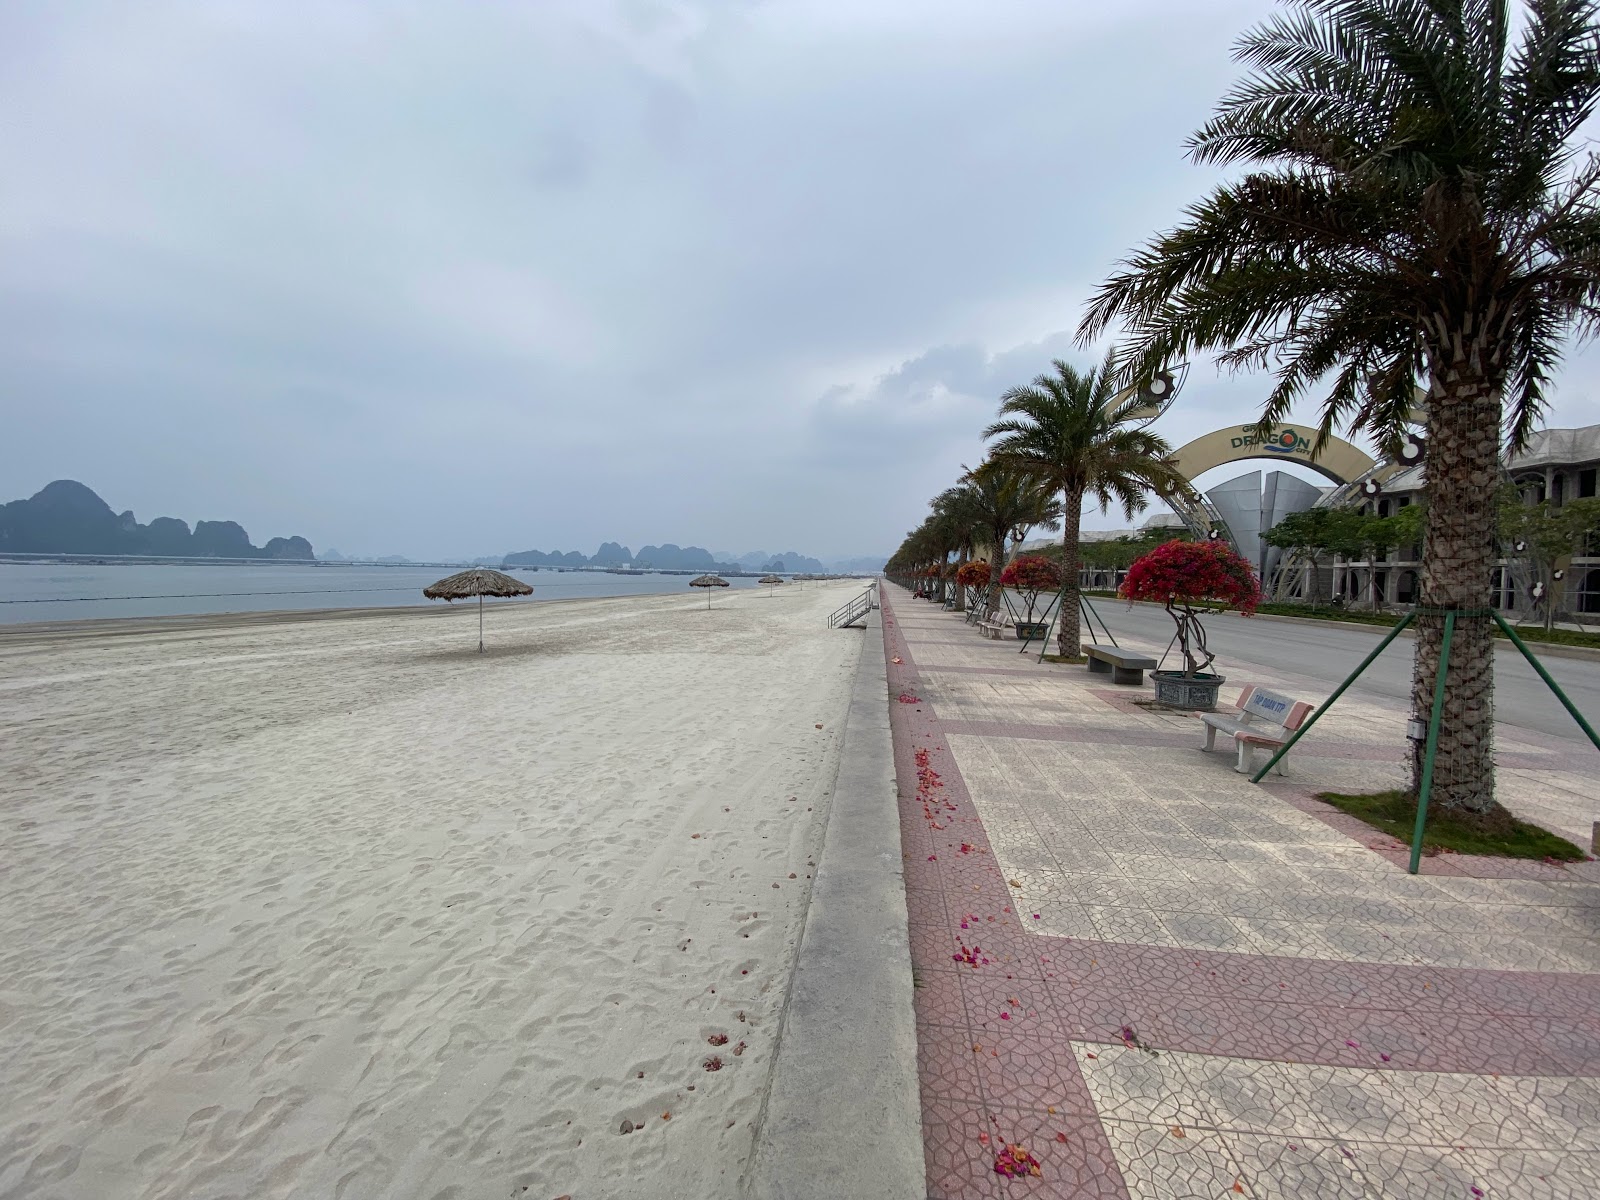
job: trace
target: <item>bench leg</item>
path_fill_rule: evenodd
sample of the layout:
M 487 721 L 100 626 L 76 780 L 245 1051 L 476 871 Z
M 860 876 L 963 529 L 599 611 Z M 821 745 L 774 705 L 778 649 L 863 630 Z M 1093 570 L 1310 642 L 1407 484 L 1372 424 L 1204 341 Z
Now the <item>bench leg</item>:
M 1210 725 L 1205 725 L 1205 742 L 1202 748 L 1204 752 L 1211 752 L 1214 748 L 1214 744 L 1217 731 L 1215 727 Z
M 1114 665 L 1113 672 L 1113 682 L 1117 684 L 1142 686 L 1143 680 L 1143 668 L 1126 668 Z
M 1237 757 L 1235 770 L 1239 773 L 1249 774 L 1253 746 L 1249 743 L 1241 741 L 1237 743 Z
M 1095 673 L 1099 674 L 1112 673 L 1112 666 L 1110 663 L 1090 655 L 1087 660 L 1087 668 L 1090 673 Z

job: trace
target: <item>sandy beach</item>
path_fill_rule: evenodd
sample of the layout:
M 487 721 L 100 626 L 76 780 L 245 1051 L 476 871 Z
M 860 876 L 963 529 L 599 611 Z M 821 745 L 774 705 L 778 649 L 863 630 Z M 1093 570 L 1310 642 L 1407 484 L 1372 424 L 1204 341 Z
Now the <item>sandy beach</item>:
M 69 1198 L 376 1197 L 737 1197 L 766 1099 L 782 1007 L 828 807 L 861 634 L 826 629 L 826 615 L 861 585 L 816 583 L 757 593 L 679 596 L 491 606 L 487 655 L 477 655 L 475 612 L 149 626 L 102 637 L 81 629 L 0 641 L 0 1196 Z

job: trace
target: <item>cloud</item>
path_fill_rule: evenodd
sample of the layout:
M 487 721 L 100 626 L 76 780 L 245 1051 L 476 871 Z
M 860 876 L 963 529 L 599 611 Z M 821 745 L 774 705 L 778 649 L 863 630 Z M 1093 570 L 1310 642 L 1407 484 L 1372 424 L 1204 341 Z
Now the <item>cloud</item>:
M 0 237 L 0 473 L 20 495 L 56 477 L 77 477 L 141 516 L 231 514 L 251 529 L 416 556 L 618 541 L 790 547 L 821 556 L 890 549 L 964 462 L 976 462 L 1000 392 L 1076 352 L 1068 337 L 1085 299 L 1116 258 L 1178 214 L 1216 176 L 1183 162 L 1181 142 L 1237 74 L 1228 47 L 1272 0 L 1133 0 L 1116 6 L 1082 0 L 555 0 L 472 4 L 170 0 L 0 7 L 0 153 L 8 167 Z M 1171 419 L 1175 439 L 1247 417 L 1265 387 L 1196 371 Z M 1582 355 L 1563 381 L 1558 415 L 1587 409 L 1596 358 Z M 440 489 L 428 481 L 470 477 L 478 487 Z

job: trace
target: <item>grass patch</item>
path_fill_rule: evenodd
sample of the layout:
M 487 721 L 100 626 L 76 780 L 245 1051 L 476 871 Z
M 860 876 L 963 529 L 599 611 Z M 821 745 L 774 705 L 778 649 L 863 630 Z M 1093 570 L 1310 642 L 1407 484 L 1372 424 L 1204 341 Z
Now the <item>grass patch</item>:
M 1575 646 L 1600 647 L 1600 635 L 1561 629 L 1545 630 L 1541 627 L 1530 627 L 1518 625 L 1514 627 L 1519 637 L 1526 642 L 1539 642 Z M 1504 637 L 1497 628 L 1496 635 Z
M 1430 806 L 1424 837 L 1424 853 L 1446 852 L 1537 860 L 1582 861 L 1589 857 L 1574 844 L 1538 826 L 1512 819 L 1510 833 L 1489 832 L 1464 820 L 1450 810 Z M 1416 803 L 1407 791 L 1397 790 L 1366 794 L 1320 793 L 1317 798 L 1385 833 L 1409 845 L 1415 824 Z

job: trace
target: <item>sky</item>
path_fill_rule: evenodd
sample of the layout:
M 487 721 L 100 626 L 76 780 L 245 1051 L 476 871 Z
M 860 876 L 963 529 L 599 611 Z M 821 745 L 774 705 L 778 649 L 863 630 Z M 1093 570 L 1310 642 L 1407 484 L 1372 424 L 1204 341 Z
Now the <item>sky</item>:
M 73 477 L 140 518 L 238 519 L 257 541 L 299 533 L 320 548 L 433 557 L 667 542 L 836 556 L 888 553 L 923 516 L 927 500 L 977 461 L 1000 393 L 1065 357 L 1088 365 L 1104 350 L 1072 341 L 1086 299 L 1120 256 L 1172 221 L 1217 178 L 1184 158 L 1183 142 L 1240 72 L 1229 56 L 1234 39 L 1273 7 L 1270 0 L 530 0 L 509 3 L 12 0 L 0 12 L 0 481 L 0 501 Z M 1174 443 L 1250 418 L 1268 383 L 1198 364 L 1159 430 Z M 1580 350 L 1557 382 L 1550 425 L 1600 422 L 1600 350 Z

